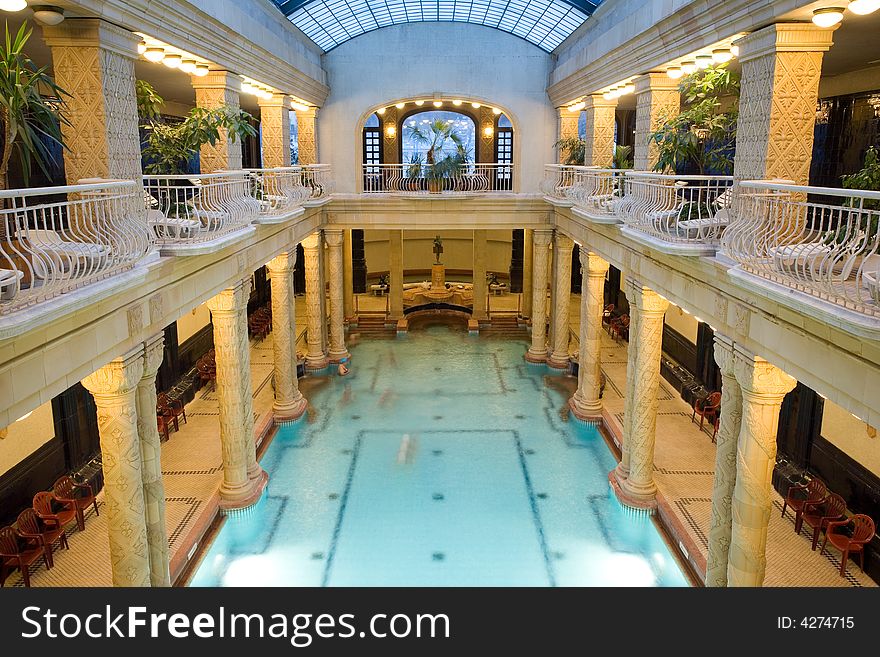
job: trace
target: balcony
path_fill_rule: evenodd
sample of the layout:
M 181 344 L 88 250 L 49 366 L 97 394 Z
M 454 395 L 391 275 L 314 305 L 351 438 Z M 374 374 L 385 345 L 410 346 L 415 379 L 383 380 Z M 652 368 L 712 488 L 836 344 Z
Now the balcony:
M 509 193 L 513 191 L 513 164 L 479 164 L 470 163 L 443 176 L 433 176 L 430 165 L 401 164 L 363 165 L 363 193 L 368 194 L 382 194 L 435 199 L 447 197 L 470 197 L 490 193 Z
M 331 165 L 327 164 L 313 164 L 311 165 L 299 165 L 293 169 L 299 169 L 302 183 L 307 189 L 311 190 L 311 196 L 304 202 L 305 207 L 313 207 L 327 202 L 335 190 L 335 181 L 332 175 Z
M 308 179 L 304 180 L 300 166 L 268 169 L 252 169 L 247 171 L 250 181 L 250 193 L 259 203 L 259 211 L 253 222 L 259 224 L 271 224 L 282 223 L 303 212 L 303 204 L 312 198 L 313 189 Z
M 540 185 L 540 189 L 546 199 L 555 205 L 569 207 L 573 206 L 573 201 L 569 196 L 569 192 L 575 184 L 576 179 L 580 173 L 592 167 L 547 164 L 545 168 L 545 175 Z
M 608 169 L 589 167 L 579 167 L 575 174 L 571 185 L 566 189 L 566 197 L 573 202 L 572 212 L 594 223 L 607 224 L 614 224 L 622 222 L 619 212 L 624 187 L 625 171 L 618 169 Z
M 0 191 L 3 208 L 0 213 L 0 332 L 11 323 L 4 320 L 12 314 L 31 309 L 38 304 L 64 296 L 76 303 L 83 295 L 77 293 L 87 286 L 101 284 L 90 293 L 105 292 L 128 280 L 128 274 L 152 249 L 152 235 L 147 225 L 138 187 L 134 181 L 91 180 L 84 184 L 59 187 Z M 54 304 L 54 309 L 68 304 Z M 40 313 L 28 312 L 31 317 Z
M 782 301 L 794 302 L 810 315 L 822 314 L 829 323 L 839 324 L 841 319 L 867 330 L 875 337 L 880 328 L 880 232 L 880 192 L 798 186 L 775 181 L 746 181 L 741 183 L 737 201 L 731 209 L 732 221 L 722 237 L 722 252 L 740 265 L 731 271 L 731 275 L 747 285 Z

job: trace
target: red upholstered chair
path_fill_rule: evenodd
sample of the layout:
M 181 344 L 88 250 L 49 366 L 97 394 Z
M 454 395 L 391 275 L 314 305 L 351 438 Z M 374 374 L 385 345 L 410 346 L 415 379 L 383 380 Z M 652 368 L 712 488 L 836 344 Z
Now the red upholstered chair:
M 850 553 L 858 552 L 860 561 L 860 566 L 864 571 L 864 546 L 872 540 L 875 534 L 875 524 L 868 515 L 858 514 L 847 520 L 829 522 L 827 528 L 821 552 L 823 552 L 828 542 L 842 552 L 840 575 L 845 576 L 847 563 Z M 853 526 L 851 536 L 842 531 L 849 525 Z
M 846 518 L 846 502 L 841 496 L 831 493 L 823 503 L 806 503 L 800 520 L 813 529 L 812 550 L 816 549 L 820 532 L 827 529 L 828 524 L 833 521 L 838 521 Z M 800 534 L 801 526 L 796 525 L 795 531 Z
M 806 504 L 817 504 L 822 502 L 828 497 L 829 493 L 826 485 L 818 478 L 815 477 L 805 484 L 799 484 L 791 486 L 787 492 L 782 511 L 782 517 L 784 517 L 787 507 L 791 508 L 796 512 L 795 521 L 795 525 L 798 529 L 801 525 L 801 515 Z
M 78 526 L 80 530 L 84 530 L 84 510 L 93 505 L 96 515 L 99 515 L 95 495 L 90 485 L 77 483 L 69 475 L 65 475 L 57 480 L 53 487 L 53 493 L 56 500 L 62 503 L 68 503 L 72 505 L 75 511 Z
M 187 422 L 183 401 L 171 399 L 166 393 L 160 393 L 157 398 L 157 413 L 164 416 L 173 422 L 175 430 L 179 430 L 178 418 L 182 417 L 184 424 Z
M 12 526 L 0 528 L 0 559 L 3 563 L 0 567 L 0 585 L 5 582 L 6 577 L 17 567 L 21 570 L 25 587 L 30 587 L 30 566 L 41 556 L 45 558 L 45 554 L 41 538 L 22 538 Z
M 62 528 L 76 518 L 76 510 L 73 504 L 57 501 L 53 493 L 44 491 L 36 494 L 33 499 L 33 508 L 38 517 L 50 527 L 55 527 Z
M 628 314 L 624 314 L 615 319 L 611 319 L 609 332 L 616 341 L 621 338 L 628 339 L 628 333 L 630 322 L 630 318 Z
M 49 526 L 41 521 L 32 508 L 20 512 L 16 522 L 16 530 L 19 536 L 23 538 L 34 539 L 39 538 L 42 542 L 48 569 L 54 566 L 53 554 L 53 545 L 55 541 L 60 539 L 61 546 L 69 550 L 66 534 L 63 527 Z
M 700 424 L 700 428 L 702 429 L 704 421 L 709 421 L 713 426 L 720 415 L 721 396 L 721 392 L 713 392 L 703 398 L 695 401 L 693 407 L 692 421 L 695 421 L 696 415 L 700 415 L 701 419 Z

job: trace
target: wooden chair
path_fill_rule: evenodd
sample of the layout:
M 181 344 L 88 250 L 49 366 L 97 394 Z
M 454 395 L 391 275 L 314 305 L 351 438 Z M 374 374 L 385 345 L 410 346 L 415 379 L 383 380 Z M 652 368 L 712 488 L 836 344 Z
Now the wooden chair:
M 214 359 L 213 350 L 198 360 L 196 364 L 196 368 L 200 376 L 202 384 L 209 383 L 215 386 L 216 378 L 216 364 Z
M 602 319 L 602 324 L 604 328 L 610 332 L 610 324 L 613 318 L 614 318 L 613 313 L 615 309 L 615 304 L 611 303 L 606 305 L 603 310 Z
M 99 515 L 98 508 L 95 495 L 90 485 L 75 482 L 71 476 L 65 475 L 58 479 L 53 486 L 53 493 L 56 500 L 62 503 L 67 503 L 72 504 L 75 511 L 78 526 L 80 530 L 84 530 L 84 511 L 90 506 L 94 506 L 95 514 Z
M 30 566 L 42 555 L 45 561 L 45 554 L 41 538 L 22 538 L 12 526 L 0 528 L 0 560 L 2 560 L 2 567 L 0 567 L 0 586 L 4 583 L 7 576 L 17 567 L 21 571 L 25 587 L 30 587 Z
M 813 529 L 812 550 L 816 549 L 820 532 L 827 529 L 828 524 L 833 521 L 838 521 L 846 518 L 846 502 L 841 496 L 831 493 L 825 501 L 817 504 L 806 503 L 800 520 Z M 795 531 L 800 534 L 801 526 L 796 525 Z
M 53 544 L 59 539 L 61 547 L 69 550 L 69 546 L 64 528 L 55 526 L 49 527 L 39 519 L 33 509 L 29 508 L 21 512 L 16 521 L 16 531 L 20 537 L 28 539 L 40 538 L 44 550 L 47 567 L 52 568 L 54 564 L 53 555 Z
M 172 400 L 166 393 L 158 394 L 157 403 L 157 412 L 167 418 L 173 421 L 175 429 L 179 431 L 178 417 L 182 417 L 184 424 L 187 422 L 183 401 L 177 400 Z
M 716 391 L 711 393 L 702 399 L 697 399 L 693 405 L 692 422 L 695 422 L 696 415 L 700 415 L 700 428 L 702 431 L 704 421 L 708 421 L 714 426 L 720 415 L 721 393 Z
M 813 477 L 808 483 L 795 485 L 791 486 L 787 492 L 782 511 L 782 517 L 784 517 L 787 508 L 790 507 L 795 511 L 795 526 L 799 528 L 801 525 L 801 517 L 806 504 L 817 504 L 822 502 L 828 497 L 829 493 L 826 485 L 818 478 Z
M 615 319 L 611 319 L 609 331 L 611 335 L 616 341 L 622 338 L 628 339 L 628 331 L 630 322 L 630 318 L 628 314 L 624 314 Z
M 170 440 L 169 429 L 168 418 L 164 415 L 158 412 L 157 413 L 157 427 L 160 434 L 160 440 L 163 442 Z
M 33 499 L 32 507 L 39 518 L 50 527 L 56 527 L 61 528 L 65 527 L 68 523 L 76 518 L 76 510 L 72 504 L 57 501 L 53 493 L 44 491 L 36 494 Z
M 842 552 L 840 575 L 845 576 L 847 563 L 850 553 L 857 552 L 860 560 L 860 566 L 864 571 L 864 546 L 872 540 L 875 534 L 875 524 L 869 516 L 861 514 L 857 514 L 846 520 L 828 522 L 824 541 L 820 553 L 824 552 L 825 547 L 828 542 Z M 853 526 L 850 536 L 842 531 L 849 525 Z

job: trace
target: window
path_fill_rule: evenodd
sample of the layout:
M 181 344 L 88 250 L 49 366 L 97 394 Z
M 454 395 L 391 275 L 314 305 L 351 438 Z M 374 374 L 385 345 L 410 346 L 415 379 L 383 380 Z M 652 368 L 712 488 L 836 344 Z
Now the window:
M 369 185 L 369 181 L 375 180 L 379 176 L 380 170 L 378 166 L 369 166 L 371 165 L 380 165 L 382 162 L 382 138 L 379 119 L 376 114 L 372 114 L 367 121 L 363 132 L 364 164 L 369 165 L 364 168 L 365 182 L 365 186 Z
M 498 127 L 496 131 L 496 148 L 495 161 L 499 164 L 513 164 L 513 131 L 509 121 L 502 114 L 498 122 Z M 512 167 L 500 167 L 496 170 L 495 183 L 495 190 L 512 190 Z
M 401 141 L 401 163 L 408 164 L 417 161 L 425 162 L 430 145 L 418 136 L 422 135 L 429 140 L 433 139 L 431 128 L 432 124 L 439 121 L 451 126 L 460 139 L 468 162 L 473 163 L 475 159 L 475 144 L 476 130 L 474 121 L 471 117 L 461 113 L 448 111 L 423 111 L 408 116 L 403 119 Z M 438 161 L 447 155 L 454 155 L 457 150 L 456 144 L 448 139 L 441 152 L 435 153 L 435 157 Z

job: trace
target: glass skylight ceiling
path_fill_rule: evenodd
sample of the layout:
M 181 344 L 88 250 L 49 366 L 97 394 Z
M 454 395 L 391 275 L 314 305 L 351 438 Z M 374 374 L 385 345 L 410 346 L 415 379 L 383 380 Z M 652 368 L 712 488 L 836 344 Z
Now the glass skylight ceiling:
M 603 0 L 273 0 L 280 10 L 301 30 L 323 49 L 328 51 L 348 40 L 366 32 L 399 23 L 441 21 L 465 22 L 483 25 L 505 31 L 527 40 L 550 53 L 590 16 Z

